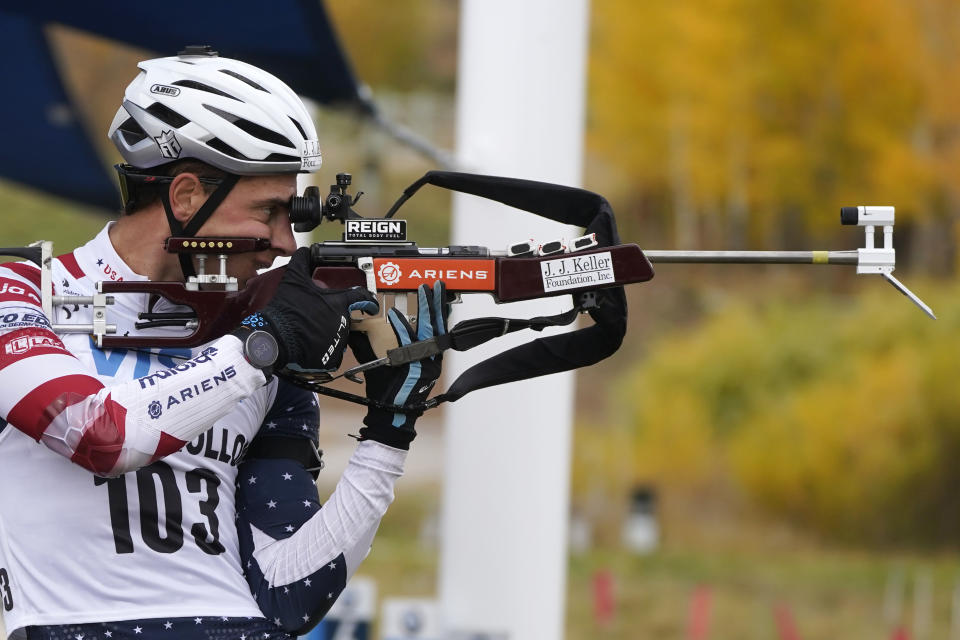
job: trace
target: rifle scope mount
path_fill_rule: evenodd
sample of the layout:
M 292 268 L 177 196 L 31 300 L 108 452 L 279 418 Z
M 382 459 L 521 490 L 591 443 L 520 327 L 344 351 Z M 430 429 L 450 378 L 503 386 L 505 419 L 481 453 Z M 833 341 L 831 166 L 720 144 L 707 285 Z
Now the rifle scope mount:
M 355 197 L 346 192 L 352 181 L 352 176 L 348 173 L 337 173 L 336 178 L 336 184 L 330 186 L 330 191 L 325 199 L 321 199 L 319 187 L 311 186 L 306 188 L 303 196 L 294 196 L 291 200 L 289 217 L 296 232 L 309 232 L 318 226 L 325 217 L 327 220 L 344 222 L 348 219 L 353 219 L 362 217 L 351 209 L 364 193 L 359 191 Z

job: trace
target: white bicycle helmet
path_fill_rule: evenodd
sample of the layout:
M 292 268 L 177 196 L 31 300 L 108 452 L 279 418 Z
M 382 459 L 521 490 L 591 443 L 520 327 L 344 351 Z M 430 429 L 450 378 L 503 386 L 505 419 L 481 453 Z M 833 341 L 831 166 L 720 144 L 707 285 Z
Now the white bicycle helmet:
M 189 47 L 177 56 L 144 61 L 137 64 L 141 71 L 126 90 L 124 100 L 109 129 L 109 136 L 129 165 L 140 170 L 187 158 L 199 159 L 232 175 L 253 175 L 316 171 L 321 166 L 321 154 L 313 122 L 301 100 L 287 85 L 274 76 L 244 62 L 220 57 L 208 47 Z

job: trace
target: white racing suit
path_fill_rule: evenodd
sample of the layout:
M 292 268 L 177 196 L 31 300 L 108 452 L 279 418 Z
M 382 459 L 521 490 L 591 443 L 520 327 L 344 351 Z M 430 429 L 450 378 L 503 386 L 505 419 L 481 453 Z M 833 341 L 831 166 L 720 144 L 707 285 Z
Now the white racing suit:
M 92 310 L 82 306 L 60 307 L 47 319 L 40 308 L 39 269 L 28 262 L 0 265 L 0 601 L 10 637 L 53 638 L 97 638 L 150 637 L 203 638 L 203 626 L 218 620 L 248 638 L 278 638 L 310 628 L 325 614 L 365 555 L 403 469 L 406 452 L 371 441 L 360 442 L 335 490 L 322 509 L 305 460 L 268 453 L 316 446 L 318 413 L 314 394 L 266 377 L 243 358 L 240 340 L 229 335 L 196 349 L 99 350 L 85 334 L 54 335 L 50 323 L 91 323 Z M 93 241 L 53 261 L 53 286 L 58 295 L 93 295 L 97 280 L 145 280 L 122 262 L 108 238 L 109 225 Z M 122 294 L 107 311 L 119 335 L 135 334 L 138 312 L 147 310 L 147 294 Z

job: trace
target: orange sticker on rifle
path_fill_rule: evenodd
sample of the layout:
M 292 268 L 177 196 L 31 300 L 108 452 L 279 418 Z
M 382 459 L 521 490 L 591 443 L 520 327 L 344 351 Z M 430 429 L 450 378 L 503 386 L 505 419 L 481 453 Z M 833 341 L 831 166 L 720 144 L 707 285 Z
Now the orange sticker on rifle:
M 389 258 L 391 259 L 374 259 L 374 267 L 377 289 L 415 290 L 421 283 L 431 285 L 438 280 L 443 280 L 449 290 L 495 291 L 495 275 L 494 270 L 495 260 L 477 259 Z

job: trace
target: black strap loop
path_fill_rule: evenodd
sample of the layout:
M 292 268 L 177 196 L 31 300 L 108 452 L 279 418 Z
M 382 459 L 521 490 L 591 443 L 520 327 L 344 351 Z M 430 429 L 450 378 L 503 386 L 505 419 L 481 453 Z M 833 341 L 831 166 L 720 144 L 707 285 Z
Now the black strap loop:
M 576 319 L 580 311 L 576 306 L 567 311 L 553 316 L 536 317 L 529 319 L 523 319 L 488 317 L 463 320 L 449 330 L 450 342 L 450 347 L 457 351 L 465 351 L 495 338 L 524 329 L 530 329 L 540 331 L 547 327 L 568 325 Z

